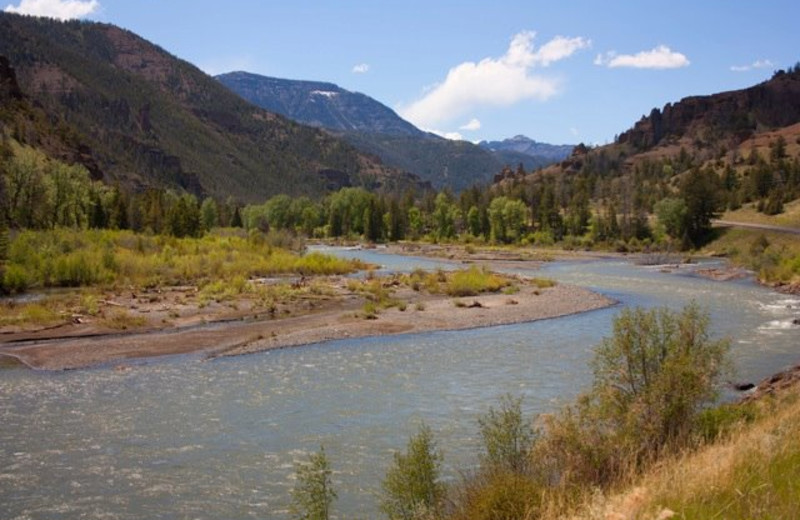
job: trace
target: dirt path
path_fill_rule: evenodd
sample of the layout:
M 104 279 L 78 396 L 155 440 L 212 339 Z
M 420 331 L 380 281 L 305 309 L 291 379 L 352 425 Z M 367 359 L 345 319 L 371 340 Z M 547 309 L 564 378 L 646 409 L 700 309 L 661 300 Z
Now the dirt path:
M 800 235 L 800 229 L 791 227 L 763 224 L 739 222 L 735 221 L 719 220 L 713 220 L 712 225 L 720 227 L 732 227 L 768 231 Z

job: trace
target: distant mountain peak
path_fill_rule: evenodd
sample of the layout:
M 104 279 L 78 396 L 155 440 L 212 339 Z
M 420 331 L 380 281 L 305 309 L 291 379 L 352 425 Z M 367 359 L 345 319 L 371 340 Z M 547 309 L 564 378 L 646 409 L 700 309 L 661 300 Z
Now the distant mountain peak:
M 555 145 L 544 143 L 540 143 L 521 134 L 518 134 L 511 138 L 500 141 L 483 141 L 479 143 L 479 146 L 495 152 L 511 152 L 528 156 L 546 159 L 551 162 L 559 161 L 569 156 L 575 145 Z
M 424 133 L 403 119 L 387 106 L 364 94 L 349 91 L 331 83 L 314 81 L 283 79 L 239 71 L 220 75 L 215 78 L 231 90 L 256 105 L 301 123 L 322 128 L 336 132 L 354 132 L 377 133 L 396 136 L 422 136 Z
M 331 83 L 273 78 L 241 71 L 217 76 L 217 80 L 251 103 L 301 123 L 324 128 L 343 137 L 358 149 L 380 157 L 383 163 L 415 174 L 439 188 L 447 186 L 457 191 L 464 189 L 475 183 L 488 183 L 503 166 L 523 163 L 529 170 L 564 158 L 571 149 L 557 153 L 555 159 L 547 158 L 548 151 L 542 155 L 528 155 L 511 151 L 495 151 L 463 141 L 451 141 L 420 130 L 400 117 L 390 108 L 364 94 L 351 92 Z M 517 148 L 528 149 L 540 145 L 520 134 L 517 138 Z

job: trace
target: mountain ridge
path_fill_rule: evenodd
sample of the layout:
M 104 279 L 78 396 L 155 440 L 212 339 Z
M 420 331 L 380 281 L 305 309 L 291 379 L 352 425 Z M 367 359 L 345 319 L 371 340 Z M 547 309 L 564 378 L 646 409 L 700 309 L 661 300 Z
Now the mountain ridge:
M 358 149 L 381 158 L 383 163 L 415 174 L 438 189 L 448 187 L 458 192 L 476 184 L 489 184 L 496 172 L 507 166 L 522 163 L 528 169 L 534 169 L 560 159 L 554 159 L 507 150 L 491 151 L 466 141 L 452 141 L 417 128 L 409 122 L 404 120 L 390 108 L 364 94 L 351 92 L 330 82 L 282 79 L 240 71 L 215 76 L 217 80 L 250 102 L 301 123 L 319 127 L 343 138 Z
M 391 109 L 364 94 L 347 90 L 333 83 L 307 80 L 291 80 L 260 75 L 242 71 L 236 71 L 215 76 L 217 80 L 252 103 L 265 109 L 313 126 L 344 132 L 371 132 L 392 135 L 410 135 L 423 136 L 426 134 L 410 123 L 404 120 Z M 326 98 L 321 103 L 315 103 L 315 98 Z
M 513 152 L 534 157 L 542 157 L 556 162 L 562 160 L 570 155 L 575 145 L 573 144 L 556 145 L 538 142 L 523 135 L 519 134 L 516 136 L 499 141 L 482 141 L 477 144 L 485 149 L 497 152 Z
M 297 123 L 247 103 L 193 65 L 174 56 L 131 32 L 109 24 L 79 21 L 60 22 L 55 20 L 0 13 L 0 54 L 7 57 L 16 74 L 21 91 L 52 120 L 69 127 L 97 164 L 102 178 L 109 183 L 119 183 L 138 190 L 148 186 L 168 187 L 221 197 L 230 196 L 247 203 L 258 201 L 278 193 L 320 195 L 330 188 L 345 185 L 362 185 L 374 190 L 413 185 L 421 187 L 425 184 L 397 169 L 384 166 L 377 158 L 357 152 L 352 146 L 330 134 Z

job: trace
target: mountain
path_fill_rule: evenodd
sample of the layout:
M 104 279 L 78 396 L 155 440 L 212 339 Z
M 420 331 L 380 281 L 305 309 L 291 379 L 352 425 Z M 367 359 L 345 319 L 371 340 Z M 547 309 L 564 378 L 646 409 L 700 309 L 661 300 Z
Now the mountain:
M 108 24 L 73 21 L 66 22 L 0 13 L 0 53 L 14 70 L 20 95 L 24 94 L 31 109 L 46 116 L 34 120 L 20 112 L 19 103 L 2 107 L 6 131 L 25 144 L 41 144 L 53 135 L 60 141 L 53 148 L 73 148 L 61 152 L 84 164 L 93 163 L 95 177 L 137 189 L 149 186 L 176 188 L 221 197 L 231 196 L 243 202 L 259 201 L 278 193 L 317 195 L 345 185 L 362 185 L 375 190 L 425 185 L 411 175 L 383 165 L 377 158 L 360 153 L 347 143 L 323 131 L 296 123 L 250 104 L 189 63 L 179 59 L 133 33 Z
M 641 152 L 682 141 L 697 148 L 721 144 L 736 145 L 760 132 L 788 126 L 800 121 L 800 71 L 795 67 L 788 72 L 780 70 L 769 80 L 749 88 L 706 96 L 687 97 L 674 104 L 668 103 L 660 110 L 655 108 L 630 129 L 619 136 L 618 143 L 630 145 L 634 150 Z
M 531 170 L 558 160 L 505 150 L 495 152 L 464 141 L 452 141 L 421 130 L 404 120 L 388 107 L 366 95 L 348 91 L 332 83 L 281 79 L 244 72 L 233 72 L 215 77 L 223 84 L 252 103 L 300 123 L 319 127 L 343 138 L 363 152 L 378 156 L 385 164 L 411 172 L 440 189 L 446 187 L 459 191 L 477 183 L 489 183 L 495 174 L 505 166 L 522 164 Z
M 692 96 L 651 111 L 618 136 L 614 143 L 593 148 L 577 145 L 567 159 L 524 177 L 508 170 L 495 177 L 498 190 L 519 186 L 521 180 L 541 187 L 558 183 L 562 201 L 580 202 L 580 197 L 588 196 L 607 203 L 606 211 L 615 210 L 627 223 L 636 222 L 642 215 L 653 211 L 654 204 L 665 197 L 673 196 L 691 180 L 701 179 L 712 194 L 707 202 L 719 210 L 751 202 L 767 207 L 770 201 L 777 212 L 782 204 L 800 196 L 800 63 L 785 71 L 778 71 L 768 80 L 748 88 L 702 96 Z
M 409 136 L 424 136 L 425 134 L 410 123 L 399 117 L 394 111 L 370 97 L 360 93 L 351 92 L 331 83 L 282 79 L 257 75 L 245 72 L 232 72 L 216 76 L 217 80 L 252 103 L 265 109 L 283 115 L 301 123 L 336 131 L 373 133 Z
M 575 145 L 554 145 L 538 142 L 523 135 L 518 135 L 501 141 L 480 141 L 479 146 L 487 150 L 504 153 L 507 152 L 544 159 L 550 162 L 557 162 L 562 160 L 570 155 Z

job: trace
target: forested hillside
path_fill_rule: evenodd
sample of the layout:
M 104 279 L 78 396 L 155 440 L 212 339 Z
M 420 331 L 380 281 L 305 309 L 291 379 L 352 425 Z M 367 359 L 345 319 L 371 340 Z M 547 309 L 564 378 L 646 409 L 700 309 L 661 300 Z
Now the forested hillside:
M 297 124 L 249 104 L 195 67 L 130 32 L 111 25 L 74 21 L 66 22 L 2 13 L 0 17 L 0 52 L 16 72 L 20 93 L 26 95 L 39 114 L 36 118 L 4 108 L 4 135 L 21 143 L 56 151 L 59 157 L 85 165 L 96 178 L 136 191 L 161 186 L 224 198 L 230 196 L 243 202 L 257 200 L 279 193 L 319 195 L 328 189 L 357 184 L 373 189 L 417 185 L 415 178 L 384 166 L 374 158 L 358 153 L 352 146 L 321 131 Z M 56 134 L 56 144 L 47 134 Z

